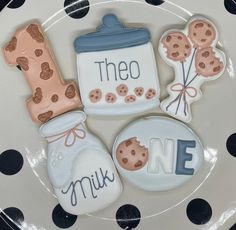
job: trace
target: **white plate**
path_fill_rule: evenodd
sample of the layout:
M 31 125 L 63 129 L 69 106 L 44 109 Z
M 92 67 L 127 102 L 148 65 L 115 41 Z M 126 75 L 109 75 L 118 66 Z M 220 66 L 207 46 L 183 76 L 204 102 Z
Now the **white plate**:
M 206 84 L 203 88 L 204 97 L 193 105 L 193 119 L 189 126 L 198 134 L 205 148 L 205 164 L 194 178 L 179 188 L 166 192 L 159 192 L 147 193 L 132 186 L 124 181 L 124 192 L 120 199 L 110 207 L 102 211 L 91 215 L 75 217 L 65 214 L 60 209 L 47 176 L 46 163 L 46 141 L 38 135 L 38 127 L 31 120 L 25 107 L 24 100 L 30 95 L 30 91 L 23 76 L 17 68 L 13 69 L 6 65 L 0 52 L 0 101 L 1 109 L 0 132 L 0 157 L 0 188 L 1 194 L 0 207 L 14 222 L 18 219 L 22 220 L 23 229 L 35 229 L 50 230 L 68 227 L 81 230 L 94 229 L 120 229 L 116 219 L 135 218 L 131 220 L 117 220 L 123 229 L 131 229 L 136 227 L 141 230 L 156 229 L 229 229 L 236 221 L 236 211 L 235 196 L 236 184 L 235 180 L 236 164 L 236 159 L 229 154 L 226 147 L 227 138 L 236 131 L 236 126 L 236 85 L 234 67 L 236 60 L 235 33 L 236 16 L 226 10 L 223 1 L 207 0 L 177 0 L 173 2 L 167 1 L 160 5 L 154 6 L 142 0 L 115 1 L 103 0 L 90 0 L 90 7 L 88 13 L 84 12 L 84 17 L 79 19 L 73 19 L 66 14 L 64 8 L 64 0 L 50 0 L 32 1 L 26 0 L 21 7 L 14 9 L 6 7 L 0 12 L 0 43 L 1 47 L 9 40 L 17 27 L 37 18 L 42 24 L 49 38 L 63 74 L 66 79 L 76 79 L 76 55 L 73 48 L 73 41 L 77 36 L 94 30 L 98 26 L 103 15 L 107 13 L 115 13 L 126 25 L 135 26 L 146 26 L 151 32 L 152 40 L 156 54 L 162 92 L 161 99 L 167 95 L 166 87 L 173 79 L 173 71 L 161 59 L 157 52 L 158 40 L 163 32 L 174 27 L 183 28 L 185 23 L 193 13 L 200 13 L 212 19 L 219 26 L 221 44 L 229 58 L 226 72 L 220 79 Z M 127 123 L 135 119 L 134 115 L 120 119 L 116 118 L 107 119 L 89 119 L 88 125 L 107 145 L 110 150 L 117 134 Z M 0 229 L 8 229 L 7 224 L 13 225 L 10 220 L 5 217 L 0 221 Z M 227 142 L 232 152 L 236 156 L 236 137 L 233 135 L 232 142 Z M 234 0 L 225 0 L 230 11 L 235 12 Z M 20 155 L 13 151 L 3 152 L 10 149 L 18 150 Z M 160 109 L 150 113 L 161 114 Z M 204 199 L 192 202 L 196 198 Z M 134 205 L 130 206 L 119 207 L 127 204 Z M 15 174 L 10 176 L 5 174 Z

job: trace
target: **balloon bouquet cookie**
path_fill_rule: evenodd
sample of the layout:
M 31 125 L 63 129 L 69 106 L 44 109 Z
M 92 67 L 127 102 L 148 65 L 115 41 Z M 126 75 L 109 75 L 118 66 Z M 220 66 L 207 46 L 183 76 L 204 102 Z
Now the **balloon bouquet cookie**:
M 60 204 L 67 212 L 77 215 L 95 212 L 101 210 L 117 200 L 122 192 L 122 185 L 117 170 L 123 178 L 139 188 L 148 191 L 163 191 L 175 188 L 190 180 L 200 169 L 204 161 L 204 148 L 197 134 L 183 123 L 191 121 L 191 114 L 190 105 L 202 96 L 200 88 L 205 81 L 214 80 L 220 77 L 224 72 L 226 61 L 225 54 L 216 47 L 218 40 L 218 32 L 216 26 L 206 18 L 198 16 L 191 18 L 184 30 L 171 30 L 164 33 L 159 42 L 159 51 L 161 56 L 175 71 L 175 81 L 166 87 L 170 97 L 160 102 L 160 87 L 155 55 L 149 30 L 145 28 L 133 28 L 123 25 L 115 15 L 109 14 L 103 17 L 101 24 L 95 31 L 75 38 L 74 45 L 76 56 L 79 90 L 73 81 L 68 82 L 64 81 L 47 39 L 39 23 L 35 22 L 18 29 L 8 43 L 2 48 L 6 62 L 21 69 L 32 91 L 32 96 L 25 102 L 32 120 L 41 125 L 39 132 L 41 136 L 45 138 L 48 144 L 48 156 L 47 163 L 48 175 Z M 135 121 L 128 125 L 118 134 L 113 146 L 112 157 L 101 140 L 89 131 L 86 125 L 86 114 L 94 116 L 113 116 L 134 115 L 160 106 L 163 111 L 176 119 L 168 118 L 164 116 L 149 116 Z

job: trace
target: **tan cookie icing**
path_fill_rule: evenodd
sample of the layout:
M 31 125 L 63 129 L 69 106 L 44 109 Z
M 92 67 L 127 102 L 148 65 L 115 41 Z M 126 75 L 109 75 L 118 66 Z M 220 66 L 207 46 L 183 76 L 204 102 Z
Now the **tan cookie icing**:
M 74 82 L 65 83 L 61 75 L 55 60 L 54 59 L 47 40 L 44 36 L 42 29 L 38 23 L 33 23 L 18 30 L 17 30 L 13 38 L 3 49 L 5 59 L 9 65 L 20 66 L 27 80 L 32 91 L 33 96 L 27 102 L 27 107 L 33 120 L 40 123 L 45 122 L 54 117 L 81 106 L 79 95 Z
M 215 56 L 215 53 L 211 47 L 207 47 L 209 48 L 204 48 L 197 51 L 196 56 L 195 64 L 196 66 L 196 72 L 200 75 L 205 77 L 209 77 L 214 76 L 218 74 L 223 70 L 224 66 L 223 62 L 219 61 L 221 60 Z
M 127 170 L 132 171 L 138 170 L 144 167 L 148 160 L 148 149 L 143 146 L 141 146 L 139 140 L 138 142 L 136 137 L 134 137 L 120 143 L 116 151 L 116 157 L 121 167 Z
M 193 43 L 194 47 L 202 48 L 210 46 L 215 39 L 216 37 L 216 32 L 214 27 L 209 22 L 202 20 L 201 20 L 197 19 L 199 20 L 195 20 L 189 24 L 189 37 Z
M 128 89 L 127 85 L 123 84 L 120 84 L 116 89 L 118 95 L 121 96 L 126 96 L 128 93 Z
M 146 93 L 145 95 L 146 99 L 151 99 L 155 97 L 156 95 L 156 90 L 154 89 L 149 89 Z
M 127 103 L 131 103 L 136 101 L 136 96 L 134 95 L 129 95 L 125 97 L 125 102 Z
M 161 42 L 167 50 L 167 57 L 172 60 L 177 61 L 183 62 L 187 60 L 185 59 L 190 56 L 191 52 L 191 45 L 187 38 L 185 34 L 181 32 L 170 32 L 165 36 L 164 36 Z
M 92 103 L 96 103 L 100 101 L 102 97 L 102 91 L 99 89 L 93 89 L 95 90 L 91 90 L 89 94 L 89 98 Z
M 143 95 L 144 91 L 144 88 L 142 87 L 138 87 L 134 89 L 135 95 L 139 97 Z
M 112 93 L 108 93 L 107 95 L 106 93 L 105 99 L 107 103 L 115 103 L 117 99 L 116 95 Z

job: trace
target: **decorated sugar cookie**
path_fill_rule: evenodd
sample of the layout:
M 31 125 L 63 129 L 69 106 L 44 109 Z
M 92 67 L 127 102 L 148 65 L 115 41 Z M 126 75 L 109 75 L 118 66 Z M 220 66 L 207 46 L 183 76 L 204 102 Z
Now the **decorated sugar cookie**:
M 95 212 L 108 206 L 116 200 L 120 195 L 122 191 L 122 186 L 115 167 L 110 155 L 104 145 L 99 139 L 89 132 L 85 124 L 86 116 L 83 112 L 71 112 L 57 117 L 40 127 L 40 134 L 48 140 L 48 173 L 58 199 L 63 208 L 68 212 L 76 215 Z
M 137 120 L 126 126 L 117 137 L 113 146 L 113 159 L 120 174 L 128 181 L 139 188 L 149 191 L 163 191 L 175 188 L 185 183 L 193 177 L 198 172 L 204 161 L 204 149 L 197 135 L 189 128 L 184 124 L 178 121 L 163 117 L 153 116 Z
M 47 40 L 39 23 L 37 21 L 18 30 L 7 45 L 2 49 L 7 63 L 13 66 L 19 66 L 23 72 L 30 87 L 33 95 L 26 102 L 28 110 L 33 120 L 38 123 L 44 123 L 56 116 L 73 109 L 81 107 L 81 104 L 77 88 L 73 81 L 65 83 L 62 77 Z
M 98 138 L 89 132 L 85 124 L 86 116 L 83 112 L 69 111 L 76 108 L 80 105 L 80 101 L 77 89 L 74 82 L 64 83 L 54 60 L 47 41 L 39 24 L 33 23 L 17 31 L 15 35 L 12 39 L 3 49 L 7 63 L 20 66 L 33 92 L 33 96 L 27 101 L 27 106 L 33 120 L 41 123 L 45 123 L 40 129 L 40 133 L 48 142 L 48 156 L 47 161 L 49 178 L 53 186 L 54 190 L 59 202 L 64 210 L 72 214 L 79 215 L 98 211 L 108 206 L 118 198 L 122 191 L 122 185 L 111 157 L 104 145 Z M 102 93 L 98 88 L 91 93 L 94 103 L 101 99 Z M 107 99 L 112 103 L 112 95 L 107 95 Z
M 102 25 L 98 27 L 96 32 L 80 36 L 76 39 L 74 44 L 77 55 L 77 60 L 78 78 L 81 96 L 84 105 L 85 113 L 93 115 L 118 115 L 133 114 L 145 111 L 157 107 L 159 103 L 160 90 L 155 58 L 152 45 L 150 41 L 150 34 L 148 30 L 144 28 L 127 28 L 122 25 L 115 15 L 110 14 L 104 16 L 102 20 Z
M 168 31 L 161 37 L 159 45 L 159 51 L 162 57 L 168 64 L 174 68 L 175 72 L 175 80 L 167 88 L 169 94 L 168 98 L 161 102 L 161 107 L 163 111 L 174 117 L 186 122 L 190 122 L 192 118 L 190 105 L 201 98 L 202 94 L 200 87 L 204 82 L 214 80 L 220 77 L 224 72 L 226 64 L 226 59 L 225 54 L 216 47 L 218 40 L 218 32 L 216 26 L 209 20 L 203 17 L 198 16 L 191 19 L 184 30 L 172 30 Z

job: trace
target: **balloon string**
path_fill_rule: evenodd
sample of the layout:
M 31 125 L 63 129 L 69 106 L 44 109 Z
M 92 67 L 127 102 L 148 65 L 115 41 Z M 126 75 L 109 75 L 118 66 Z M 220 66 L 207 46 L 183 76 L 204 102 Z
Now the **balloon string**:
M 193 62 L 197 49 L 198 48 L 195 48 L 192 56 L 188 71 L 187 76 L 185 83 L 186 84 L 188 80 L 190 73 L 190 71 L 192 67 Z

